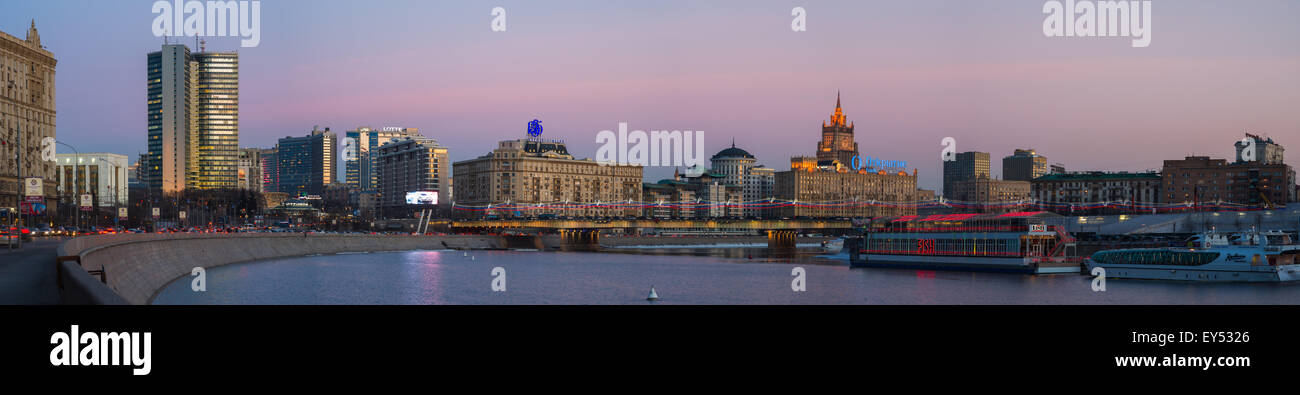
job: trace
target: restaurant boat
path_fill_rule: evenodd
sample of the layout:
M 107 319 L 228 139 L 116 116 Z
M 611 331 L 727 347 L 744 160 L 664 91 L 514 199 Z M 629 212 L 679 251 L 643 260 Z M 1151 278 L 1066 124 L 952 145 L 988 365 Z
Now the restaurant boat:
M 863 236 L 846 242 L 851 267 L 883 267 L 952 270 L 994 271 L 1039 274 L 1064 273 L 1079 273 L 1082 268 L 1082 259 L 1075 256 L 1076 240 L 1060 226 L 1051 224 L 1059 215 L 1043 211 L 991 214 L 961 214 L 915 215 L 874 219 L 866 228 Z

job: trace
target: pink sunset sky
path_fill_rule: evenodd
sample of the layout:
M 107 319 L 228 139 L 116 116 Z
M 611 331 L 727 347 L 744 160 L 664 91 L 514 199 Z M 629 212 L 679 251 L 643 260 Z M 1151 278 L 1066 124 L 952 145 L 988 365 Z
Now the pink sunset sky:
M 316 124 L 341 132 L 360 126 L 415 126 L 450 148 L 454 161 L 486 154 L 500 140 L 522 137 L 528 120 L 542 119 L 546 137 L 564 139 L 577 156 L 594 157 L 596 133 L 627 121 L 632 129 L 704 130 L 708 156 L 735 141 L 770 167 L 787 170 L 790 156 L 812 155 L 822 124 L 833 111 L 837 90 L 864 156 L 905 161 L 920 172 L 920 186 L 934 190 L 941 184 L 940 139 L 954 136 L 959 151 L 990 151 L 997 176 L 1001 158 L 1016 148 L 1032 148 L 1070 170 L 1158 170 L 1162 160 L 1198 154 L 1231 159 L 1233 142 L 1249 132 L 1268 136 L 1291 148 L 1289 164 L 1300 154 L 1300 55 L 1300 1 L 1153 0 L 1151 46 L 1134 49 L 1128 37 L 1045 38 L 1043 0 L 931 1 L 660 1 L 653 2 L 561 1 L 262 1 L 261 45 L 240 49 L 236 38 L 208 38 L 208 50 L 241 52 L 241 146 L 270 147 L 281 137 L 306 134 Z M 57 57 L 58 138 L 85 152 L 114 152 L 133 156 L 145 150 L 145 56 L 163 43 L 150 32 L 152 1 L 7 1 L 0 16 L 0 30 L 21 38 L 34 18 L 45 46 Z M 508 31 L 494 33 L 490 28 L 492 6 L 506 7 Z M 807 9 L 807 32 L 791 32 L 791 7 Z M 647 182 L 670 175 L 672 168 L 648 169 Z

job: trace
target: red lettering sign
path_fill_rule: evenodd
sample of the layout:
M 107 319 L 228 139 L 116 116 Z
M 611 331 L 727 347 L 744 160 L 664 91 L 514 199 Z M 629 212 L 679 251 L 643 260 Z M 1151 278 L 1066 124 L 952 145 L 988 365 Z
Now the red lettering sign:
M 935 254 L 935 239 L 917 239 L 917 254 Z

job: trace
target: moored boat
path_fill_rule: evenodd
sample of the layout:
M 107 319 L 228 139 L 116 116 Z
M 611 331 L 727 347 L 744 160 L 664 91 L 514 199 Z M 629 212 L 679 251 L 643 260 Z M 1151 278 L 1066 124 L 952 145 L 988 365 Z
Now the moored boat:
M 1082 267 L 1080 258 L 1074 256 L 1075 239 L 1060 226 L 1049 225 L 1049 220 L 1060 216 L 1049 212 L 1036 211 L 995 214 L 962 214 L 916 215 L 876 219 L 867 227 L 863 237 L 850 243 L 850 262 L 852 267 L 883 267 L 1011 272 L 1036 274 L 1079 273 Z
M 1283 282 L 1300 280 L 1300 247 L 1289 244 L 1270 244 L 1270 240 L 1278 241 L 1265 234 L 1226 235 L 1209 232 L 1195 238 L 1193 248 L 1161 248 L 1125 249 L 1101 251 L 1092 255 L 1085 263 L 1090 274 L 1098 267 L 1105 271 L 1096 272 L 1108 278 L 1216 282 Z

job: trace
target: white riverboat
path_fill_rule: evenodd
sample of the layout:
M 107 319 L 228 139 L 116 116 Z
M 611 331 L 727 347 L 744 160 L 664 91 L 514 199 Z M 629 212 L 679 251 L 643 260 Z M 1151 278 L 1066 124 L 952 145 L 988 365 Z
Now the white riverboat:
M 1192 248 L 1172 248 L 1126 249 L 1102 251 L 1093 254 L 1085 263 L 1090 274 L 1096 268 L 1103 268 L 1105 277 L 1112 278 L 1214 282 L 1284 282 L 1300 280 L 1300 247 L 1293 244 L 1271 244 L 1289 240 L 1289 237 L 1269 237 L 1282 235 L 1255 233 L 1232 235 L 1209 232 L 1194 238 Z

